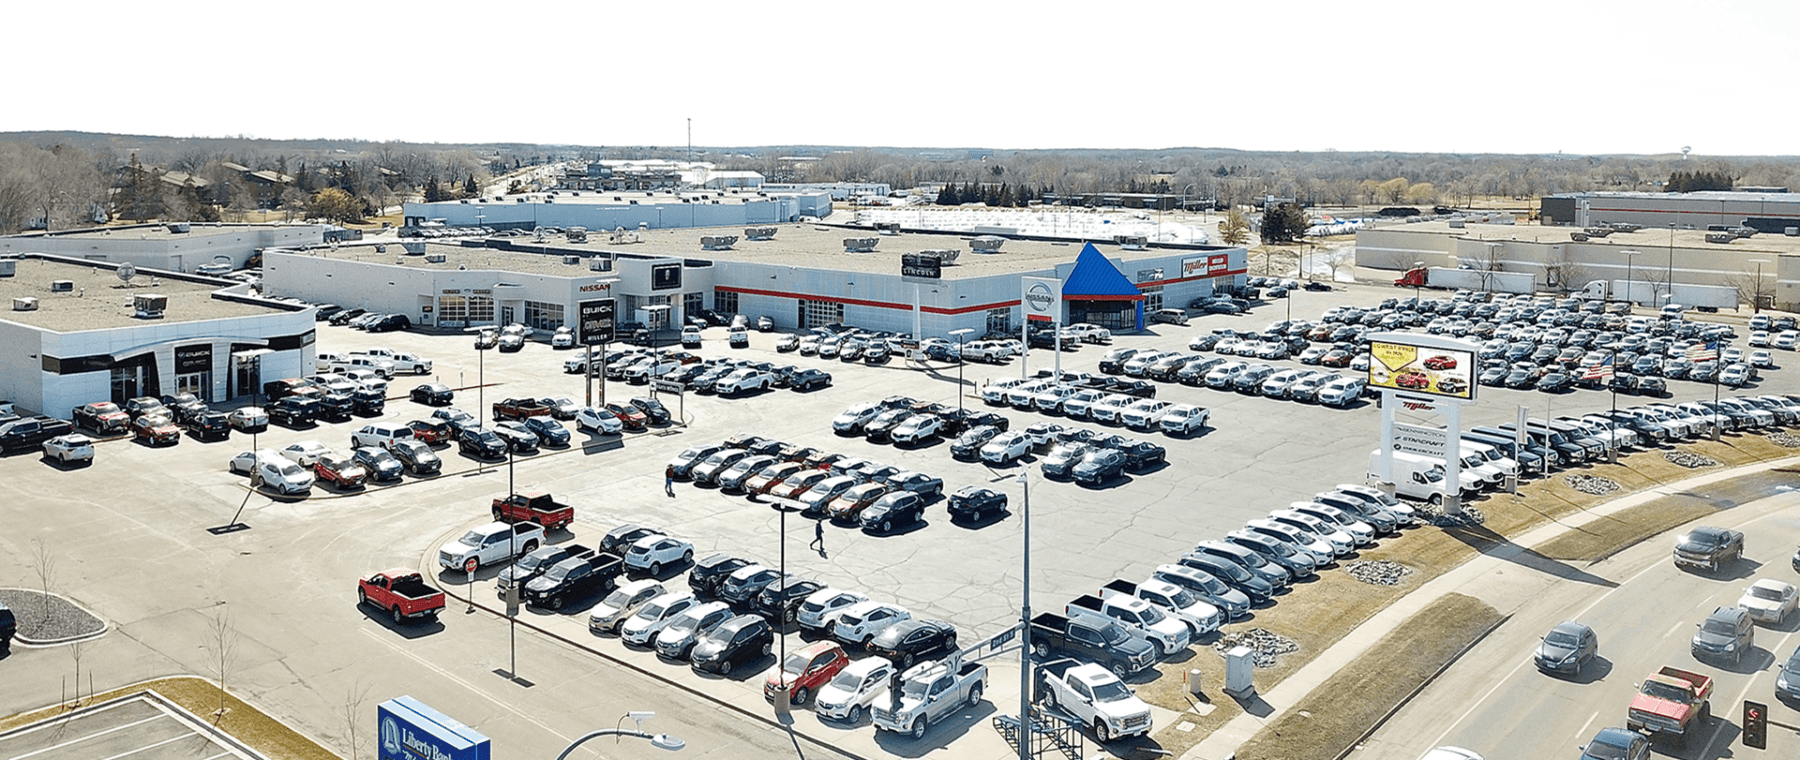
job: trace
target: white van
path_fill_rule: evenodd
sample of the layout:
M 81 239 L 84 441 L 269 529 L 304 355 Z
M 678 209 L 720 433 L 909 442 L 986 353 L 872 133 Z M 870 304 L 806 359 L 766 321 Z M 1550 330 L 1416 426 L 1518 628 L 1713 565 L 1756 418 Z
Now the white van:
M 1182 309 L 1167 308 L 1154 311 L 1149 316 L 1149 321 L 1153 323 L 1166 323 L 1184 326 L 1188 324 L 1188 317 L 1186 311 Z
M 1395 486 L 1396 494 L 1438 505 L 1442 501 L 1444 469 L 1440 461 L 1414 454 L 1394 451 L 1392 479 Z M 1479 492 L 1481 482 L 1473 473 L 1461 472 L 1458 477 L 1462 484 L 1458 490 L 1464 498 L 1470 498 Z M 1381 451 L 1371 451 L 1368 472 L 1371 478 L 1379 477 Z
M 1516 476 L 1520 474 L 1520 464 L 1497 448 L 1489 444 L 1464 439 L 1460 442 L 1463 452 L 1479 456 L 1489 465 L 1499 468 L 1504 474 Z

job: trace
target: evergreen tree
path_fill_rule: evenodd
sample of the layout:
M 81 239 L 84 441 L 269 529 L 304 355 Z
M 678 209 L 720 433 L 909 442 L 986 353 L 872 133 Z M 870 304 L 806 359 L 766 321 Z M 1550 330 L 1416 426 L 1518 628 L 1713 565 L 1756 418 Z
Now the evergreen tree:
M 438 202 L 444 200 L 442 191 L 436 178 L 432 176 L 427 183 L 424 192 L 424 197 L 426 202 Z
M 479 187 L 471 172 L 467 177 L 463 186 L 463 193 L 464 197 L 474 197 L 480 194 Z
M 1263 216 L 1261 236 L 1264 243 L 1280 243 L 1291 242 L 1302 237 L 1309 225 L 1305 212 L 1297 203 L 1284 202 L 1269 210 Z
M 950 183 L 945 183 L 937 195 L 935 203 L 941 206 L 953 206 L 958 205 L 957 195 L 954 186 Z
M 1007 183 L 1002 183 L 997 196 L 997 205 L 1008 208 L 1016 206 L 1014 197 Z

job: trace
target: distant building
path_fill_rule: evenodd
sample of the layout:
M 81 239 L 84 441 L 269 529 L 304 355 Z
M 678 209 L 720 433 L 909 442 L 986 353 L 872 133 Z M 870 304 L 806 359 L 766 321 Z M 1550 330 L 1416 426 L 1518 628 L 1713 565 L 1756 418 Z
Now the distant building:
M 1569 193 L 1542 197 L 1540 207 L 1540 222 L 1545 225 L 1587 227 L 1616 223 L 1626 223 L 1667 229 L 1672 223 L 1680 229 L 1750 226 L 1765 232 L 1781 233 L 1785 227 L 1800 226 L 1800 195 L 1788 194 L 1783 187 L 1778 193 L 1767 189 L 1678 193 L 1600 192 Z
M 533 229 L 540 227 L 583 227 L 590 231 L 685 228 L 791 222 L 827 216 L 832 212 L 830 195 L 822 191 L 802 192 L 755 191 L 733 189 L 670 191 L 577 190 L 495 196 L 429 203 L 404 203 L 405 224 L 412 227 L 440 219 L 445 225 Z
M 273 247 L 301 247 L 325 243 L 326 225 L 306 224 L 283 225 L 186 222 L 90 228 L 35 234 L 0 237 L 0 254 L 45 253 L 111 264 L 130 263 L 140 267 L 177 272 L 193 273 L 200 266 L 217 262 L 228 262 L 235 268 L 243 268 L 261 249 Z

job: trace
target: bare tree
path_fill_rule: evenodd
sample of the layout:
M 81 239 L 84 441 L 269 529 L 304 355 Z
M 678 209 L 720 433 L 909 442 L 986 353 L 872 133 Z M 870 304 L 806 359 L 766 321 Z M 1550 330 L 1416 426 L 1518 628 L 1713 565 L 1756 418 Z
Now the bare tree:
M 73 660 L 74 666 L 75 706 L 79 707 L 81 703 L 81 661 L 85 647 L 85 641 L 75 641 L 68 648 L 69 653 Z M 91 690 L 88 697 L 93 698 Z
M 56 557 L 41 539 L 33 538 L 32 569 L 40 582 L 40 621 L 47 624 L 50 618 L 51 610 L 49 589 L 55 579 L 56 569 Z
M 1772 295 L 1772 288 L 1763 284 L 1755 272 L 1743 272 L 1721 278 L 1721 283 L 1736 290 L 1738 295 L 1738 301 L 1742 303 L 1759 304 L 1761 298 Z
M 1555 252 L 1547 259 L 1544 269 L 1546 286 L 1571 291 L 1584 286 L 1593 276 L 1590 269 L 1571 260 L 1557 246 Z
M 1340 271 L 1343 267 L 1353 265 L 1355 261 L 1355 247 L 1346 245 L 1327 248 L 1323 252 L 1314 254 L 1310 257 L 1312 261 L 1322 264 L 1329 269 L 1332 281 L 1336 283 Z
M 227 678 L 233 673 L 238 649 L 238 637 L 225 602 L 220 602 L 215 608 L 214 614 L 208 621 L 206 638 L 204 643 L 208 659 L 208 665 L 217 679 L 219 688 L 219 707 L 213 718 L 216 725 L 227 713 Z
M 1481 283 L 1483 291 L 1491 291 L 1495 273 L 1504 270 L 1503 254 L 1504 245 L 1493 243 L 1487 243 L 1478 255 L 1469 260 L 1472 268 L 1478 272 L 1478 277 Z
M 360 679 L 346 689 L 343 705 L 343 715 L 350 751 L 347 757 L 354 758 L 366 757 L 362 750 L 362 745 L 370 738 L 358 731 L 366 718 L 365 709 L 373 685 L 361 683 Z

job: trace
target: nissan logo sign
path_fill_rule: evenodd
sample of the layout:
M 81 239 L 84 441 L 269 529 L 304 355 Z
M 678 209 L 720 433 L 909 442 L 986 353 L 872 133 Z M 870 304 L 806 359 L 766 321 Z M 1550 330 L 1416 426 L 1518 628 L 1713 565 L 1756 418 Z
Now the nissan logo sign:
M 1033 311 L 1042 312 L 1048 311 L 1054 301 L 1054 297 L 1049 288 L 1041 283 L 1030 286 L 1024 298 Z

